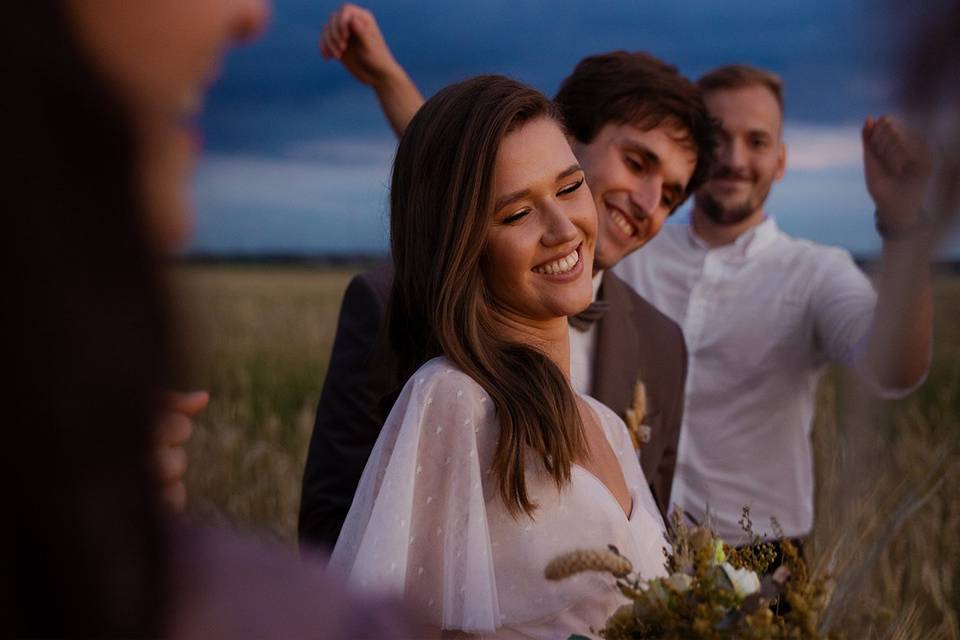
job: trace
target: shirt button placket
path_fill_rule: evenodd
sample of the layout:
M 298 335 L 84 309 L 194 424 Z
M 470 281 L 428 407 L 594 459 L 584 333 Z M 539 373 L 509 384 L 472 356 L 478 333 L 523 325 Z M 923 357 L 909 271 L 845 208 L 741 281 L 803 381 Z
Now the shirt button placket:
M 711 253 L 707 252 L 704 257 L 699 276 L 697 277 L 691 290 L 685 319 L 683 325 L 684 336 L 687 342 L 688 349 L 693 353 L 699 345 L 705 323 L 706 306 L 712 281 L 711 274 L 713 270 L 713 262 Z

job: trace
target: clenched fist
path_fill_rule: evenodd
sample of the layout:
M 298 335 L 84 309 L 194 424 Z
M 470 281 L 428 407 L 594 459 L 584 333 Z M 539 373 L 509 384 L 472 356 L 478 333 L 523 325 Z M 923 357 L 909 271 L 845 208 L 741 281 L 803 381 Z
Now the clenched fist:
M 319 43 L 320 52 L 325 59 L 338 59 L 357 80 L 364 84 L 375 86 L 386 81 L 398 72 L 399 66 L 389 49 L 383 37 L 373 14 L 364 8 L 350 4 L 344 4 L 336 11 L 332 13 L 322 31 Z

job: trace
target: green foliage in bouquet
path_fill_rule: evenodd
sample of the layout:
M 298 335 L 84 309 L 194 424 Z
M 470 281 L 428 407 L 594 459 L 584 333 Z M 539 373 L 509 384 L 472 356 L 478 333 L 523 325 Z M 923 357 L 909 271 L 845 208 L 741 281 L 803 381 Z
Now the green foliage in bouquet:
M 764 577 L 776 557 L 775 547 L 753 533 L 748 507 L 740 522 L 751 543 L 737 549 L 725 544 L 707 528 L 686 526 L 677 512 L 673 514 L 666 538 L 670 548 L 665 548 L 667 577 L 646 580 L 632 572 L 632 564 L 612 546 L 605 550 L 581 550 L 555 558 L 545 571 L 547 579 L 559 580 L 583 571 L 603 571 L 615 576 L 617 589 L 633 603 L 619 608 L 599 633 L 608 640 L 682 639 L 713 640 L 764 640 L 781 639 L 814 640 L 834 637 L 820 635 L 817 622 L 829 599 L 828 579 L 824 576 L 811 578 L 795 546 L 781 535 L 782 564 Z M 775 613 L 773 607 L 778 601 L 790 604 L 785 614 Z

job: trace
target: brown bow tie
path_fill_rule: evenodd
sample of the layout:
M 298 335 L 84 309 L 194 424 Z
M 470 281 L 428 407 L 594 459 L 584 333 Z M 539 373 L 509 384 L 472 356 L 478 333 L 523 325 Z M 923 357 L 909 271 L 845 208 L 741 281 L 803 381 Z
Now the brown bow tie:
M 602 318 L 608 310 L 609 306 L 608 302 L 604 300 L 597 300 L 592 303 L 583 311 L 573 316 L 568 317 L 569 324 L 579 331 L 587 331 L 591 325 Z

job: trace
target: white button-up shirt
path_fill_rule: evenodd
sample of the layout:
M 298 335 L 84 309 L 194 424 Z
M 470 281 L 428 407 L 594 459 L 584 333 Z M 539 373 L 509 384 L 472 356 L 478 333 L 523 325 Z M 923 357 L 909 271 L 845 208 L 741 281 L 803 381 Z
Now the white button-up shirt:
M 576 392 L 585 395 L 590 395 L 593 381 L 593 366 L 595 357 L 597 336 L 597 323 L 593 321 L 585 331 L 581 331 L 568 324 L 570 350 L 570 363 L 571 385 Z M 596 301 L 599 289 L 602 282 L 603 271 L 599 271 L 593 275 L 592 282 L 593 290 L 592 301 Z
M 770 217 L 731 244 L 712 249 L 696 236 L 689 224 L 667 224 L 647 246 L 627 257 L 613 270 L 635 290 L 681 326 L 690 353 L 683 422 L 671 500 L 701 523 L 708 512 L 715 531 L 731 544 L 745 541 L 738 522 L 744 505 L 749 505 L 756 532 L 771 535 L 770 516 L 776 517 L 786 536 L 803 536 L 812 529 L 814 486 L 811 434 L 817 381 L 830 360 L 858 367 L 876 303 L 876 291 L 845 250 L 787 236 Z

